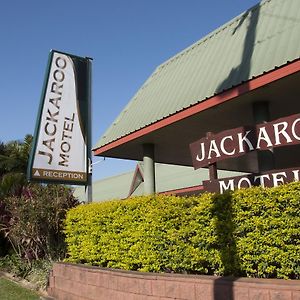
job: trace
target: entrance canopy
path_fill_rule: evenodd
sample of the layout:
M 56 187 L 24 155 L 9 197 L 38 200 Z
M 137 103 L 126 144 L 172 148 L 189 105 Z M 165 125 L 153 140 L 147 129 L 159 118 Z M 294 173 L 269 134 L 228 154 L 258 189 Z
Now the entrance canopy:
M 143 144 L 155 144 L 155 162 L 191 166 L 192 162 L 189 144 L 205 136 L 207 132 L 217 133 L 226 129 L 253 124 L 253 104 L 261 101 L 269 103 L 270 120 L 300 112 L 300 44 L 299 40 L 300 30 L 300 0 L 267 0 L 260 3 L 221 27 L 158 67 L 116 119 L 94 147 L 94 155 L 136 160 L 143 160 Z M 242 157 L 218 162 L 218 168 L 245 172 L 258 172 L 256 152 L 252 152 Z M 295 165 L 298 160 L 296 155 L 300 150 L 299 146 L 274 149 L 275 165 L 278 169 Z

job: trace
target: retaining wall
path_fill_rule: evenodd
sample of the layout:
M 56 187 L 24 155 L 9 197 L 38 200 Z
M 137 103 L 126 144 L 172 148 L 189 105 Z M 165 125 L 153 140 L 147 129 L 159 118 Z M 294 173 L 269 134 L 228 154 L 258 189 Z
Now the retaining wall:
M 198 275 L 165 274 L 147 273 L 117 270 L 74 264 L 55 263 L 51 272 L 49 280 L 48 294 L 56 299 L 71 300 L 169 300 L 173 299 L 198 300 L 300 300 L 300 280 L 261 279 L 239 278 L 228 278 Z

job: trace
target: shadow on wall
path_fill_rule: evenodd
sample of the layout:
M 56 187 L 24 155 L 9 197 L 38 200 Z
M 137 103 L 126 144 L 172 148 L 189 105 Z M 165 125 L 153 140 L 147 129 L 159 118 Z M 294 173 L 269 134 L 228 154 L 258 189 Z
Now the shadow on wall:
M 232 205 L 232 198 L 230 194 L 224 194 L 223 197 L 214 198 L 213 215 L 216 220 L 217 248 L 219 247 L 220 254 L 222 263 L 224 267 L 224 276 L 235 276 L 235 280 L 233 277 L 225 277 L 215 280 L 213 294 L 214 292 L 214 300 L 234 300 L 234 282 L 240 274 L 240 261 L 238 256 L 236 243 L 234 235 L 235 227 L 233 220 Z M 236 34 L 244 22 L 249 22 L 244 42 L 242 57 L 241 61 L 238 67 L 232 68 L 226 79 L 217 87 L 216 94 L 230 88 L 238 82 L 246 81 L 249 79 L 251 68 L 251 62 L 254 49 L 257 30 L 257 25 L 260 12 L 260 6 L 258 5 L 251 9 L 246 11 L 233 31 L 232 35 Z M 243 87 L 243 91 L 250 89 L 247 85 Z M 239 90 L 239 94 L 241 94 L 242 90 Z
M 260 6 L 258 5 L 251 9 L 247 10 L 241 18 L 238 24 L 234 29 L 232 33 L 232 36 L 236 34 L 243 24 L 248 21 L 249 23 L 244 41 L 243 51 L 242 56 L 241 62 L 240 62 L 239 66 L 232 68 L 226 79 L 216 88 L 216 93 L 219 93 L 230 88 L 238 83 L 249 80 L 250 73 L 251 69 L 251 62 L 253 54 L 255 43 L 257 27 L 260 11 Z M 249 90 L 249 87 L 247 85 L 246 90 Z M 243 91 L 246 89 L 243 87 Z
M 235 225 L 233 220 L 232 199 L 231 193 L 226 193 L 214 198 L 214 202 L 212 210 L 212 214 L 215 221 L 215 227 L 217 238 L 216 247 L 219 251 L 221 260 L 223 267 L 223 274 L 225 277 L 222 277 L 214 281 L 214 300 L 227 300 L 234 299 L 233 284 L 236 277 L 226 277 L 227 276 L 240 276 L 240 262 L 237 250 L 236 241 L 234 235 L 235 229 Z

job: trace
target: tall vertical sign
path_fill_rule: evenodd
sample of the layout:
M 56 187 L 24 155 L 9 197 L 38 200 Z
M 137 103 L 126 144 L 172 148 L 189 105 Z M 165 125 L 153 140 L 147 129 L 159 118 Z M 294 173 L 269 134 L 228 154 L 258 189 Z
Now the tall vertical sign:
M 33 147 L 28 168 L 28 179 L 46 182 L 52 182 L 82 185 L 86 185 L 90 184 L 89 166 L 90 140 L 90 68 L 91 63 L 89 59 L 76 56 L 56 51 L 51 51 L 50 53 L 36 126 Z

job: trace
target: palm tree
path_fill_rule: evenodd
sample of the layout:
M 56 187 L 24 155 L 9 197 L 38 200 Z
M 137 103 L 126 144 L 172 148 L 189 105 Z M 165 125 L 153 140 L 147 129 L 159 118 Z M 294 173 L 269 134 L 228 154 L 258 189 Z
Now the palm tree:
M 23 142 L 17 141 L 12 141 L 5 144 L 0 141 L 0 198 L 10 195 L 18 195 L 22 192 L 22 188 L 27 184 L 26 175 L 27 166 L 29 158 L 30 151 L 32 140 L 32 135 L 26 135 Z

